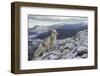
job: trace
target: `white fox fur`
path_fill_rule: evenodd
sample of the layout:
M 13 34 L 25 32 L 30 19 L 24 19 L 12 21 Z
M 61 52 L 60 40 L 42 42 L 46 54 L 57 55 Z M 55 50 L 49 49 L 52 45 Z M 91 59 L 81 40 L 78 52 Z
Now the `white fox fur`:
M 38 48 L 35 52 L 34 55 L 36 59 L 41 53 L 45 53 L 46 51 L 50 51 L 55 45 L 57 37 L 58 34 L 56 30 L 52 30 L 51 33 L 51 35 L 45 39 L 44 39 L 42 43 L 41 42 Z

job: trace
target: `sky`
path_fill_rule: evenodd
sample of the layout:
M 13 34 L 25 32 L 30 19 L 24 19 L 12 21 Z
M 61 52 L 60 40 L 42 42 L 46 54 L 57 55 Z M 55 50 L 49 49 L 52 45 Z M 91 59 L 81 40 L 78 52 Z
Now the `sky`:
M 69 16 L 71 17 L 67 16 L 54 16 L 40 15 L 28 15 L 28 24 L 29 28 L 31 28 L 37 25 L 42 26 L 50 26 L 56 24 L 60 24 L 64 23 L 62 24 L 67 23 L 73 23 L 86 22 L 88 21 L 88 18 L 86 17 L 81 17 Z

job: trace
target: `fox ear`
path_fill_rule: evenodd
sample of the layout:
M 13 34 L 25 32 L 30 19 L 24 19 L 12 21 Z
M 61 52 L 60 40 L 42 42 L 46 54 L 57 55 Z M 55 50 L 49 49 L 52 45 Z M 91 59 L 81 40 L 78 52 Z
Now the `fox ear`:
M 43 47 L 46 47 L 46 44 L 44 42 L 42 43 Z

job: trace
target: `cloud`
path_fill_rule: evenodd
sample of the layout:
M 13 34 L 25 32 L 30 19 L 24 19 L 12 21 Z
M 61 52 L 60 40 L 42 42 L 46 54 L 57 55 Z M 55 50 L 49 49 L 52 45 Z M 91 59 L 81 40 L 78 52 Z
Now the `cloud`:
M 69 16 L 71 17 L 67 16 L 49 16 L 45 15 L 47 16 L 41 15 L 28 15 L 29 24 L 28 22 L 29 26 L 29 28 L 33 27 L 37 25 L 44 26 L 50 26 L 56 24 L 69 23 L 75 23 L 84 22 L 88 22 L 88 17 L 81 17 Z
M 79 21 L 77 20 L 82 21 L 80 20 L 85 21 L 87 20 L 87 17 L 75 17 L 63 16 L 49 16 L 37 15 L 29 15 L 28 18 L 33 20 L 40 21 L 46 21 L 50 22 L 63 21 L 63 22 L 66 21 L 72 21 L 70 20 L 75 21 Z

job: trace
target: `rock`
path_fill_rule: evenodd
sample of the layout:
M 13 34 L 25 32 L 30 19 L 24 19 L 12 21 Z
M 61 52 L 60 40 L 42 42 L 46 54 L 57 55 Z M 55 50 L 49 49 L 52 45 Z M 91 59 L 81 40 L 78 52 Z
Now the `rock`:
M 85 58 L 89 57 L 88 56 L 88 54 L 84 54 L 80 57 Z

